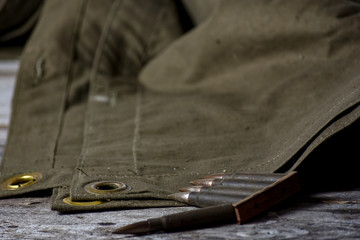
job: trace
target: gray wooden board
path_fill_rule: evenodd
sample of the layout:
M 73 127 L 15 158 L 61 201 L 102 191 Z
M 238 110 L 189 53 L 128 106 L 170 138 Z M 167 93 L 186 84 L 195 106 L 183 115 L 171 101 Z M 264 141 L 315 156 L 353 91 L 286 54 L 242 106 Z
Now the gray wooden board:
M 49 197 L 42 197 L 6 199 L 0 199 L 0 239 L 155 239 L 242 239 L 360 239 L 360 188 L 347 191 L 342 191 L 319 193 L 298 197 L 271 210 L 262 216 L 244 225 L 233 225 L 175 233 L 161 233 L 139 237 L 128 235 L 116 235 L 110 234 L 114 229 L 135 222 L 172 213 L 194 209 L 190 207 L 182 208 L 163 208 L 113 211 L 92 213 L 62 214 L 50 210 Z M 3 153 L 10 111 L 10 102 L 16 71 L 16 62 L 8 62 L 0 61 L 0 160 Z
M 158 217 L 162 215 L 188 210 L 193 208 L 168 208 L 114 211 L 64 215 L 50 210 L 49 197 L 5 199 L 0 200 L 0 239 L 132 239 L 262 239 L 360 239 L 360 204 L 355 202 L 344 203 L 343 200 L 358 201 L 360 194 L 360 189 L 351 191 L 343 192 L 330 192 L 312 195 L 293 200 L 274 209 L 253 221 L 242 225 L 233 225 L 175 233 L 161 233 L 139 237 L 128 235 L 119 236 L 110 234 L 113 230 L 124 225 L 152 217 Z M 339 198 L 341 202 L 336 202 Z

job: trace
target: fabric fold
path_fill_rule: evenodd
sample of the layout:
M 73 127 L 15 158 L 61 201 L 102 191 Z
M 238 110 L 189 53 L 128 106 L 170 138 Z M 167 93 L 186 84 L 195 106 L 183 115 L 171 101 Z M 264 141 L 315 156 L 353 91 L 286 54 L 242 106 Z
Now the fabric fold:
M 65 64 L 46 72 L 47 60 L 38 63 L 38 74 L 34 73 L 30 79 L 34 81 L 44 65 L 44 77 L 50 80 L 41 84 L 30 94 L 21 89 L 30 85 L 27 65 L 23 64 L 16 92 L 12 126 L 2 169 L 2 177 L 25 171 L 49 171 L 67 175 L 65 181 L 49 180 L 48 188 L 55 188 L 52 205 L 55 211 L 89 211 L 128 207 L 178 206 L 166 197 L 199 177 L 213 173 L 248 172 L 284 172 L 296 169 L 303 172 L 320 163 L 332 146 L 332 151 L 343 151 L 339 144 L 339 149 L 330 144 L 336 138 L 351 142 L 354 138 L 348 131 L 358 131 L 360 92 L 359 30 L 360 16 L 357 11 L 348 11 L 359 7 L 356 2 L 335 0 L 305 1 L 230 0 L 220 1 L 216 9 L 197 27 L 183 35 L 173 1 L 158 0 L 150 1 L 116 0 L 101 8 L 96 1 L 88 1 L 88 8 L 78 6 L 76 13 L 84 16 L 81 26 L 71 34 L 74 54 L 69 51 Z M 64 49 L 56 48 L 51 52 L 61 63 Z M 41 23 L 27 47 L 31 49 L 39 33 L 43 30 Z M 42 188 L 40 182 L 27 187 L 27 192 Z M 340 174 L 346 174 L 346 167 L 351 168 L 358 163 L 348 162 Z M 24 53 L 23 63 L 37 55 Z M 94 201 L 91 207 L 72 203 Z M 64 26 L 57 28 L 58 33 L 72 29 Z M 25 159 L 19 148 L 29 152 Z M 0 191 L 1 196 L 8 196 L 9 191 Z M 64 42 L 66 35 L 54 42 Z M 64 72 L 70 72 L 70 77 L 64 77 Z M 29 120 L 26 124 L 22 121 L 26 116 Z M 47 52 L 54 43 L 44 48 Z M 39 139 L 29 143 L 28 138 Z M 72 178 L 71 184 L 68 175 L 70 170 Z M 324 163 L 324 173 L 329 170 Z

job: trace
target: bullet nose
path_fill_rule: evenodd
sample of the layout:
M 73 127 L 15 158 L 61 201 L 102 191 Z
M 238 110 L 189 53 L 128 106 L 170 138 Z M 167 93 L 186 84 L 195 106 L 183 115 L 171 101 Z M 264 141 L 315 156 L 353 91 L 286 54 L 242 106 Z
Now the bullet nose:
M 184 192 L 200 192 L 202 188 L 202 186 L 191 186 L 193 187 L 188 187 L 180 188 L 179 191 Z
M 189 195 L 190 197 L 190 192 L 179 192 L 181 193 L 176 193 L 168 195 L 168 197 L 174 200 L 179 201 L 184 203 L 188 203 Z
M 214 180 L 212 179 L 201 179 L 193 181 L 189 182 L 193 185 L 200 186 L 209 186 L 207 187 L 213 186 Z

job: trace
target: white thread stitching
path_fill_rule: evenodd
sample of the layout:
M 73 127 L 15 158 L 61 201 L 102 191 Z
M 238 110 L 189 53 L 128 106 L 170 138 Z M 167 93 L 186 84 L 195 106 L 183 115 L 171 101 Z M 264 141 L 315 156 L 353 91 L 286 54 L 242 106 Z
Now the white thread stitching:
M 259 167 L 270 164 L 272 162 L 276 159 L 283 155 L 286 151 L 287 150 L 283 150 L 282 152 L 278 154 L 270 160 L 266 161 L 255 166 L 258 167 Z M 343 97 L 337 104 L 333 105 L 333 107 L 328 111 L 332 113 L 336 107 L 337 107 L 344 102 L 345 102 L 346 98 L 347 100 L 348 98 Z M 289 149 L 293 148 L 293 146 L 297 144 L 302 137 L 303 136 L 306 134 L 304 132 L 301 137 L 299 135 L 297 138 L 287 149 Z M 351 96 L 359 90 L 357 87 L 355 90 L 354 90 L 349 94 L 346 96 Z M 352 106 L 357 103 L 352 101 L 349 105 Z M 251 167 L 246 170 L 252 169 L 254 167 Z M 358 78 L 357 78 L 355 79 L 360 79 Z
M 138 89 L 136 95 L 135 117 L 134 120 L 134 132 L 132 146 L 132 152 L 134 164 L 134 170 L 136 174 L 138 174 L 137 157 L 137 143 L 139 142 L 140 136 L 140 129 L 141 113 L 141 109 L 142 95 L 139 83 L 138 85 Z
M 105 44 L 107 37 L 110 31 L 111 26 L 116 15 L 117 15 L 117 11 L 120 5 L 120 1 L 115 1 L 117 2 L 114 2 L 112 7 L 108 16 L 109 17 L 104 28 L 104 33 L 100 38 L 94 61 L 91 71 L 89 79 L 90 79 L 90 82 L 96 78 L 97 74 L 97 68 L 98 68 Z M 82 169 L 84 165 L 84 162 L 88 152 L 88 142 L 86 141 L 90 125 L 91 120 L 89 108 L 87 110 L 86 117 L 88 120 L 85 126 L 84 135 L 84 139 L 83 150 L 85 150 L 82 155 L 80 163 L 80 169 Z M 91 88 L 90 90 L 88 102 L 92 100 L 90 98 L 91 94 Z M 78 178 L 80 178 L 81 171 L 78 171 Z M 76 193 L 76 189 L 75 187 L 75 191 Z

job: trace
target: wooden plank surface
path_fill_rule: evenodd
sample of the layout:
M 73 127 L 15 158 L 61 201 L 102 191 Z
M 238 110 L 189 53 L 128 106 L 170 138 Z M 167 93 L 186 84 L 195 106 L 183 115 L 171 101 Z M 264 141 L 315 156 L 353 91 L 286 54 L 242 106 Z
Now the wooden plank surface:
M 262 239 L 360 239 L 360 218 L 359 189 L 351 191 L 341 192 L 331 192 L 313 195 L 293 200 L 274 209 L 258 219 L 242 225 L 229 225 L 220 227 L 189 231 L 178 233 L 162 233 L 139 237 L 134 237 L 129 235 L 119 236 L 110 234 L 114 229 L 144 219 L 187 210 L 191 208 L 168 208 L 114 211 L 94 213 L 87 213 L 64 215 L 59 214 L 50 210 L 49 198 L 45 197 L 8 199 L 0 200 L 0 239 L 132 239 Z
M 176 239 L 298 239 L 360 239 L 360 187 L 350 190 L 319 193 L 299 196 L 273 209 L 257 219 L 243 225 L 230 225 L 219 227 L 175 233 L 160 233 L 146 236 L 136 237 L 127 235 L 121 236 L 110 234 L 114 229 L 138 221 L 153 217 L 157 217 L 167 214 L 194 209 L 189 207 L 185 208 L 163 208 L 114 211 L 92 213 L 60 214 L 50 210 L 49 197 L 33 197 L 9 199 L 0 199 L 0 239 Z M 0 158 L 4 146 L 9 119 L 10 109 L 10 101 L 17 67 L 17 63 L 13 61 L 8 62 L 0 61 Z

